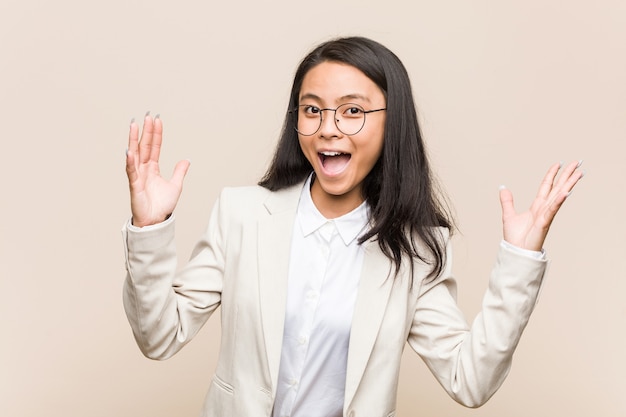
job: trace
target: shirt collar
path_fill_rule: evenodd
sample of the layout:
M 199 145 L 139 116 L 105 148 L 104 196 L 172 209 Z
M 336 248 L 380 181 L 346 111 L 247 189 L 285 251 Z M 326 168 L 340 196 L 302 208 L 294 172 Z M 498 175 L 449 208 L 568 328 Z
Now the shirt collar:
M 367 203 L 365 201 L 352 211 L 335 219 L 326 219 L 319 211 L 312 200 L 311 193 L 312 173 L 306 181 L 302 190 L 297 212 L 302 233 L 306 237 L 320 228 L 328 222 L 333 222 L 346 247 L 362 233 L 365 231 L 368 224 L 369 216 L 369 211 Z

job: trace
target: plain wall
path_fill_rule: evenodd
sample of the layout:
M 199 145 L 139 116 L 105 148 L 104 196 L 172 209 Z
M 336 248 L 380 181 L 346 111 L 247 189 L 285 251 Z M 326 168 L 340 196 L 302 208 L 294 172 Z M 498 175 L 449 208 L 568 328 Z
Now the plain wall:
M 1 0 L 0 5 L 0 325 L 0 415 L 13 417 L 40 416 L 197 416 L 214 368 L 219 344 L 219 317 L 215 316 L 183 351 L 165 363 L 142 358 L 123 312 L 121 296 L 124 266 L 120 228 L 130 214 L 124 163 L 128 123 L 148 111 L 161 114 L 166 129 L 161 169 L 169 176 L 177 159 L 193 160 L 177 212 L 177 240 L 182 263 L 206 225 L 213 202 L 221 187 L 256 183 L 267 166 L 282 123 L 293 73 L 301 57 L 317 43 L 339 35 L 364 35 L 376 39 L 397 53 L 408 68 L 434 168 L 450 197 L 461 229 L 455 239 L 454 271 L 459 281 L 459 303 L 470 320 L 477 313 L 501 235 L 498 185 L 505 184 L 513 190 L 519 210 L 528 206 L 547 167 L 554 162 L 583 159 L 587 173 L 557 217 L 545 246 L 552 262 L 540 301 L 516 353 L 510 377 L 485 407 L 468 410 L 450 400 L 414 352 L 406 349 L 398 397 L 398 416 L 626 416 L 623 376 L 626 372 L 626 222 L 625 169 L 626 131 L 626 4 L 623 0 L 575 1 L 376 1 L 252 2 L 169 1 Z

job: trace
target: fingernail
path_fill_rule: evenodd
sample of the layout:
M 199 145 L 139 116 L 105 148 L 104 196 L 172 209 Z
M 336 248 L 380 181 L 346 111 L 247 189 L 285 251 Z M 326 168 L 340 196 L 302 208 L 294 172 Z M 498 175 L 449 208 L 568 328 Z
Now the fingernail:
M 569 192 L 568 192 L 565 197 L 566 198 L 570 197 L 573 192 L 573 190 Z
M 148 110 L 145 115 L 145 117 L 148 117 L 150 115 L 150 111 Z
M 155 120 L 160 118 L 160 114 L 157 114 L 154 118 Z
M 507 188 L 506 187 L 505 185 L 500 185 L 499 188 L 499 190 L 503 190 Z
M 586 174 L 586 170 L 582 170 L 581 177 L 582 179 Z
M 579 161 L 576 168 L 578 168 L 582 165 L 584 160 L 583 159 L 579 160 Z
M 135 118 L 132 118 L 130 122 L 131 127 L 134 122 L 135 124 Z
M 565 162 L 561 161 L 559 163 L 559 169 L 562 168 L 562 167 L 564 163 Z
M 128 156 L 128 153 L 129 151 L 127 147 L 125 150 L 125 155 Z

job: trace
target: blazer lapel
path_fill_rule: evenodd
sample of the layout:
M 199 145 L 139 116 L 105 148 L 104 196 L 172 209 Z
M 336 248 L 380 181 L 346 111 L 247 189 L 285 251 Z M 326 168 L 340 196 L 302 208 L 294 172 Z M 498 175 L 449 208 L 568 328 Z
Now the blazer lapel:
M 353 399 L 366 367 L 385 313 L 393 283 L 393 275 L 392 264 L 380 249 L 377 242 L 371 240 L 364 243 L 365 251 L 363 271 L 359 284 L 350 337 L 344 404 L 349 405 Z
M 289 263 L 292 236 L 296 212 L 302 188 L 302 184 L 281 191 L 271 193 L 269 199 L 264 203 L 267 213 L 260 217 L 258 228 L 259 291 L 261 314 L 266 349 L 273 394 L 276 390 L 282 346 L 287 295 Z M 345 394 L 345 404 L 350 404 L 355 394 L 366 367 L 385 313 L 393 283 L 391 262 L 381 251 L 377 242 L 371 240 L 363 244 L 365 251 L 363 269 L 359 284 L 350 337 Z
M 290 253 L 294 221 L 302 185 L 277 192 L 273 192 L 264 204 L 267 211 L 265 215 L 260 217 L 258 229 L 259 295 L 260 299 L 261 317 L 270 375 L 272 383 L 272 393 L 276 392 L 277 380 L 279 369 L 284 327 Z

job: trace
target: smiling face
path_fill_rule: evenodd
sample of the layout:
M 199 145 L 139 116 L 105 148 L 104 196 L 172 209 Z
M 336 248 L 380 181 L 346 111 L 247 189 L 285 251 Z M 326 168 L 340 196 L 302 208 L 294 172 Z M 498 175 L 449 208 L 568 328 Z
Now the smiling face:
M 335 113 L 331 110 L 323 110 L 321 127 L 311 136 L 297 135 L 303 153 L 314 169 L 316 177 L 311 190 L 312 199 L 319 211 L 327 218 L 336 218 L 351 211 L 363 202 L 362 183 L 379 158 L 383 147 L 385 119 L 385 111 L 376 111 L 365 115 L 366 121 L 362 129 L 355 134 L 347 135 L 337 128 Z M 299 105 L 308 113 L 315 112 L 319 109 L 334 109 L 345 103 L 354 103 L 366 111 L 385 108 L 386 104 L 385 96 L 380 88 L 360 70 L 352 66 L 336 62 L 327 61 L 315 66 L 304 76 L 299 96 Z M 345 117 L 351 117 L 349 113 L 356 112 L 356 108 L 348 108 Z M 301 120 L 304 115 L 302 110 L 299 116 Z

